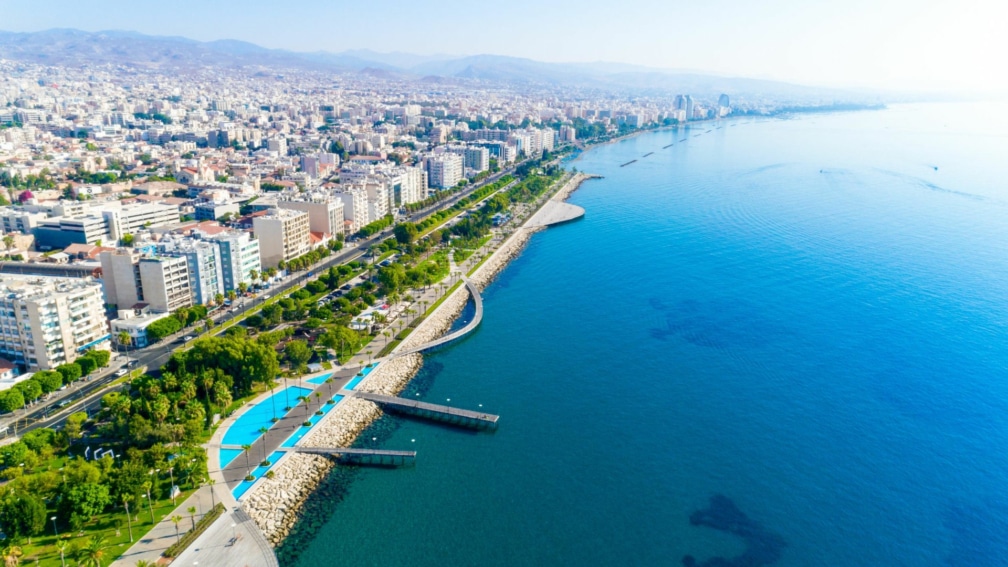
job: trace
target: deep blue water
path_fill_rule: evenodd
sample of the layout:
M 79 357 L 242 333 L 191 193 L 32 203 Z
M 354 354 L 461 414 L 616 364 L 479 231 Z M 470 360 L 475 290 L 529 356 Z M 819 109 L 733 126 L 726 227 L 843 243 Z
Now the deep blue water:
M 679 565 L 686 554 L 702 561 L 743 554 L 747 539 L 690 522 L 689 516 L 723 494 L 764 533 L 785 542 L 771 565 L 1008 565 L 1008 123 L 1008 106 L 898 106 L 884 111 L 722 122 L 686 130 L 651 133 L 592 150 L 568 165 L 606 177 L 586 183 L 570 200 L 588 210 L 585 219 L 540 233 L 485 293 L 485 320 L 473 336 L 431 357 L 417 389 L 424 399 L 501 414 L 496 434 L 476 434 L 398 418 L 382 447 L 419 451 L 415 469 L 361 471 L 319 534 L 303 550 L 297 565 Z

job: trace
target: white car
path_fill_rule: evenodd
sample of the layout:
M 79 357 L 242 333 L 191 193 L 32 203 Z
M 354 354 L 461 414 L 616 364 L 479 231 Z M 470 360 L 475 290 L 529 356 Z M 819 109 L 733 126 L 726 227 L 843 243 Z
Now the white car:
M 124 368 L 120 368 L 115 372 L 115 376 L 120 377 L 126 375 L 128 372 L 128 370 Z

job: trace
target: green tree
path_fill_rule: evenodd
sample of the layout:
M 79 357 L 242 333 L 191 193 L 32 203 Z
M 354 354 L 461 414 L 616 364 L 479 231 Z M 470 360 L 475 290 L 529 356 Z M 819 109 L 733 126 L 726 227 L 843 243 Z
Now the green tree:
M 82 375 L 88 375 L 95 370 L 98 366 L 96 362 L 92 357 L 86 356 L 81 356 L 76 359 L 75 363 L 80 369 Z
M 108 350 L 95 349 L 87 352 L 84 356 L 93 359 L 99 368 L 104 367 L 108 364 L 112 354 Z
M 305 341 L 301 340 L 294 340 L 287 343 L 284 349 L 284 354 L 289 363 L 291 368 L 299 372 L 303 372 L 306 364 L 312 355 L 312 351 Z
M 25 404 L 25 400 L 20 390 L 16 389 L 11 389 L 5 392 L 0 392 L 0 409 L 4 412 L 12 412 L 17 410 L 23 408 Z
M 0 523 L 3 527 L 4 533 L 8 539 L 19 539 L 23 537 L 29 538 L 44 531 L 46 519 L 46 507 L 43 501 L 29 492 L 23 492 L 8 495 L 0 503 Z
M 69 523 L 74 530 L 79 530 L 83 525 L 105 509 L 112 502 L 107 485 L 94 482 L 80 484 L 72 485 L 69 483 L 65 484 L 60 497 L 58 508 L 62 517 L 69 518 Z
M 34 377 L 39 383 L 44 393 L 49 393 L 57 390 L 64 385 L 64 377 L 60 372 L 54 371 L 42 371 L 35 373 Z
M 134 237 L 131 233 L 126 233 L 122 235 L 120 241 L 122 246 L 127 247 L 131 247 L 134 241 Z
M 80 438 L 84 423 L 86 422 L 88 418 L 86 412 L 76 412 L 67 417 L 63 431 L 71 442 Z
M 407 245 L 412 244 L 417 238 L 419 231 L 414 223 L 410 222 L 404 222 L 395 226 L 394 235 L 396 239 L 400 244 Z
M 146 330 L 147 337 L 149 342 L 157 342 L 161 340 L 165 337 L 175 333 L 182 329 L 182 322 L 175 317 L 164 317 L 153 322 L 149 325 Z
M 103 534 L 92 535 L 86 545 L 76 551 L 76 556 L 79 567 L 102 567 L 103 561 L 105 557 L 105 550 L 107 546 L 106 539 Z
M 80 378 L 83 375 L 82 368 L 78 363 L 67 363 L 57 366 L 55 370 L 63 376 L 64 383 L 69 384 Z

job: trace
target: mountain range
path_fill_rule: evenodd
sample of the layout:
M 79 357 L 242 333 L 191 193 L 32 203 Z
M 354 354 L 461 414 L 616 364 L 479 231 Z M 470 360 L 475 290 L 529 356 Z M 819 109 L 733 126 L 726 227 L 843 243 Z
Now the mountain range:
M 299 52 L 266 48 L 252 43 L 235 40 L 198 41 L 176 36 L 153 36 L 127 31 L 89 32 L 71 29 L 54 29 L 24 33 L 0 31 L 0 59 L 63 66 L 94 64 L 130 65 L 150 69 L 179 69 L 205 67 L 231 68 L 290 69 L 376 74 L 408 81 L 433 78 L 523 84 L 580 86 L 618 92 L 686 92 L 701 96 L 716 95 L 721 92 L 780 98 L 829 98 L 840 99 L 863 98 L 848 92 L 757 79 L 728 77 L 645 67 L 618 63 L 549 63 L 522 58 L 494 55 L 457 56 L 447 55 L 417 55 L 405 53 L 380 53 L 368 50 L 355 50 L 340 52 Z

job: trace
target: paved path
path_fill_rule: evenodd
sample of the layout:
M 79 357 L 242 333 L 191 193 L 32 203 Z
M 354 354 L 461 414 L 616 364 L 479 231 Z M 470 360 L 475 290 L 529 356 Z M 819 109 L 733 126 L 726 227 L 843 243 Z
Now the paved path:
M 179 533 L 183 534 L 193 526 L 187 509 L 194 506 L 197 508 L 196 521 L 200 519 L 204 513 L 209 511 L 212 506 L 209 486 L 204 486 L 192 494 L 171 513 L 166 516 L 141 539 L 132 546 L 118 559 L 112 563 L 110 567 L 134 567 L 138 560 L 157 561 L 168 547 L 176 542 L 176 536 L 175 525 L 170 518 L 175 515 L 183 516 L 183 520 L 179 525 Z M 149 511 L 140 509 L 136 513 L 137 517 L 145 515 Z M 215 502 L 220 502 L 219 497 Z
M 571 221 L 584 216 L 585 211 L 582 207 L 570 204 L 562 201 L 550 200 L 524 225 L 529 228 L 533 228 L 558 224 Z
M 225 513 L 219 518 L 172 563 L 179 566 L 232 567 L 279 567 L 272 547 L 252 520 L 241 510 L 237 508 Z

